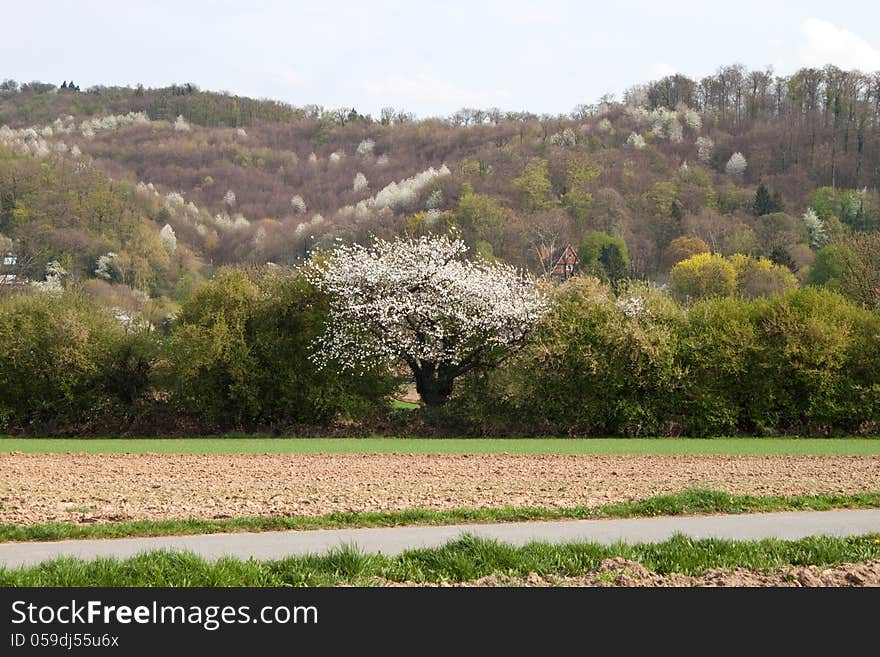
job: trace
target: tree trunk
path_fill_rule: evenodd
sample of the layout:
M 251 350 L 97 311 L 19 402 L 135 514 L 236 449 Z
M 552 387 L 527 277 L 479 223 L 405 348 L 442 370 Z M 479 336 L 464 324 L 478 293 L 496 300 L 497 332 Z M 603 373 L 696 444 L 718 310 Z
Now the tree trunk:
M 445 403 L 451 395 L 453 388 L 453 378 L 447 368 L 431 363 L 424 363 L 419 367 L 413 369 L 417 390 L 423 401 L 427 406 L 439 406 Z

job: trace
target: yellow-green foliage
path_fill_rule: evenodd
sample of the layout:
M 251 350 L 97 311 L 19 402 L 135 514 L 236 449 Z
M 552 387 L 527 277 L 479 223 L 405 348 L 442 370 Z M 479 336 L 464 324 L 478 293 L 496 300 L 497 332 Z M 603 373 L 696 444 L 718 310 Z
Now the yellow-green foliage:
M 697 299 L 707 297 L 732 295 L 736 290 L 736 271 L 732 264 L 721 255 L 708 253 L 700 253 L 676 264 L 671 271 L 670 277 L 673 291 L 682 299 Z
M 534 211 L 540 210 L 552 205 L 550 194 L 552 190 L 552 184 L 549 176 L 547 160 L 535 157 L 530 160 L 521 176 L 512 180 L 512 184 L 519 194 L 523 205 L 527 210 Z
M 747 298 L 771 295 L 797 288 L 798 284 L 796 276 L 788 269 L 762 257 L 757 258 L 741 254 L 734 254 L 726 258 L 718 254 L 700 253 L 675 264 L 670 274 L 672 290 L 680 299 L 695 300 L 710 297 L 728 296 L 737 293 Z
M 797 288 L 798 284 L 797 278 L 788 268 L 776 264 L 767 258 L 761 257 L 753 257 L 741 254 L 733 254 L 727 258 L 735 269 L 737 282 L 737 290 L 743 297 L 752 298 L 760 296 L 766 296 Z
M 473 187 L 468 183 L 463 184 L 458 206 L 454 213 L 453 222 L 461 231 L 462 239 L 468 244 L 472 246 L 482 242 L 497 247 L 500 241 L 508 211 L 494 199 L 488 196 L 474 193 Z

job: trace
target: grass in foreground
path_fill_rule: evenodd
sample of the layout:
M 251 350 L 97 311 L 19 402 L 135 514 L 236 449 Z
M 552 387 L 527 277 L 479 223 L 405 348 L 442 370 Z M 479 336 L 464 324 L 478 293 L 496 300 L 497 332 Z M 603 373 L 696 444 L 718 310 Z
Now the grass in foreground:
M 0 568 L 0 586 L 315 586 L 326 586 L 344 583 L 367 585 L 374 583 L 373 578 L 392 581 L 443 582 L 468 581 L 492 574 L 523 578 L 533 571 L 543 576 L 578 576 L 595 569 L 603 559 L 619 556 L 636 561 L 663 575 L 673 572 L 696 576 L 711 568 L 773 569 L 794 564 L 824 566 L 880 558 L 880 535 L 853 538 L 815 537 L 794 541 L 765 540 L 761 541 L 695 540 L 679 535 L 663 543 L 603 546 L 595 543 L 550 544 L 534 543 L 519 547 L 466 535 L 440 548 L 411 550 L 395 557 L 362 553 L 348 546 L 321 556 L 312 555 L 273 561 L 244 560 L 224 558 L 212 563 L 191 553 L 159 551 L 145 553 L 125 560 L 102 558 L 86 562 L 68 557 L 21 569 Z
M 23 526 L 0 523 L 0 541 L 38 541 L 218 533 L 227 532 L 250 532 L 414 525 L 433 525 L 544 520 L 616 518 L 727 513 L 725 514 L 783 511 L 826 510 L 838 508 L 880 508 L 880 492 L 845 495 L 808 495 L 785 497 L 738 496 L 711 490 L 691 490 L 679 493 L 596 507 L 576 507 L 557 509 L 534 507 L 516 508 L 437 510 L 412 510 L 381 512 L 337 513 L 320 516 L 281 516 L 249 517 L 215 520 L 199 520 L 137 521 L 86 525 L 58 523 Z
M 451 438 L 277 438 L 255 437 L 157 438 L 7 438 L 0 438 L 0 452 L 57 453 L 85 452 L 90 453 L 140 453 L 219 454 L 250 453 L 260 454 L 317 453 L 476 454 L 506 453 L 511 454 L 747 454 L 880 455 L 880 438 L 714 438 L 710 439 L 664 438 L 631 439 L 615 438 L 572 439 L 566 438 L 461 439 Z

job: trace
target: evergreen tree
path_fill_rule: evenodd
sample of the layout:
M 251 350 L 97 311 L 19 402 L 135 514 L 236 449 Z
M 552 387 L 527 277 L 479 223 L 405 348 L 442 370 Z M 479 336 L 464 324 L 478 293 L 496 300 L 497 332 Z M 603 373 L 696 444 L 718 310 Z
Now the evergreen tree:
M 778 190 L 773 192 L 771 204 L 772 206 L 771 212 L 784 212 L 784 207 L 781 194 Z
M 620 245 L 616 243 L 606 243 L 601 248 L 600 254 L 598 259 L 605 271 L 610 282 L 614 285 L 619 281 L 627 277 L 628 273 L 629 264 L 624 252 Z
M 783 247 L 776 247 L 771 251 L 770 260 L 775 264 L 786 267 L 791 271 L 796 273 L 799 268 L 792 258 L 788 251 Z
M 762 216 L 777 211 L 773 209 L 774 204 L 770 194 L 766 187 L 762 182 L 757 189 L 753 205 L 753 212 L 754 216 Z

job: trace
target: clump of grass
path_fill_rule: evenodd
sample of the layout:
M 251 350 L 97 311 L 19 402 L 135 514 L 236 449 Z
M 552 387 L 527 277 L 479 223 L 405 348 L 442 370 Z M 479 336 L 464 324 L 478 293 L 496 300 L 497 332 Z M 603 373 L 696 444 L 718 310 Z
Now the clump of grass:
M 83 525 L 72 523 L 50 523 L 22 526 L 0 523 L 0 541 L 45 541 L 75 539 L 186 535 L 219 533 L 404 526 L 409 525 L 442 525 L 466 523 L 487 523 L 545 520 L 615 518 L 733 513 L 815 510 L 847 508 L 880 508 L 880 493 L 865 493 L 845 495 L 808 495 L 785 497 L 737 496 L 718 491 L 697 489 L 641 500 L 591 507 L 582 506 L 558 509 L 535 507 L 516 507 L 440 510 L 415 509 L 385 512 L 333 513 L 321 516 L 262 516 L 212 520 L 193 519 L 160 521 L 132 521 Z
M 736 541 L 713 539 L 697 540 L 678 535 L 663 543 L 607 546 L 594 543 L 551 544 L 538 542 L 519 547 L 466 534 L 442 547 L 411 550 L 394 557 L 362 553 L 352 546 L 343 546 L 325 555 L 310 555 L 270 561 L 224 558 L 211 562 L 187 552 L 150 551 L 125 560 L 101 558 L 89 562 L 68 557 L 25 568 L 0 568 L 0 586 L 172 586 L 176 587 L 293 586 L 328 586 L 343 583 L 367 586 L 384 580 L 429 583 L 469 581 L 490 575 L 524 577 L 533 572 L 546 576 L 573 577 L 594 570 L 606 558 L 620 557 L 640 562 L 647 568 L 661 574 L 678 573 L 696 576 L 711 568 L 743 568 L 758 570 L 803 565 L 827 566 L 880 558 L 880 534 L 861 537 L 814 537 L 793 541 Z

